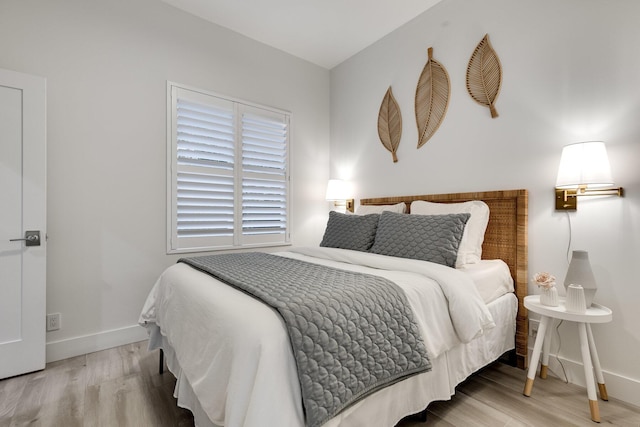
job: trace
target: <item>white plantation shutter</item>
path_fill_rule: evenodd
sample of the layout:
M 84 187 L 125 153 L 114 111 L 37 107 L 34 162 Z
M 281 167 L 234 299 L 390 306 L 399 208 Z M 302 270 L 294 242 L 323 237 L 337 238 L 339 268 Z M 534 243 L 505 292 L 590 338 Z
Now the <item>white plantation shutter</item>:
M 169 160 L 168 252 L 181 252 L 251 246 L 286 244 L 289 240 L 288 221 L 288 136 L 289 114 L 222 98 L 218 96 L 169 84 L 168 110 L 170 108 L 169 145 Z
M 259 242 L 266 239 L 285 241 L 287 229 L 287 195 L 288 191 L 287 172 L 287 143 L 288 125 L 286 116 L 282 114 L 268 114 L 264 111 L 258 111 L 254 108 L 244 107 L 242 114 L 241 134 L 242 138 L 242 228 L 243 242 Z

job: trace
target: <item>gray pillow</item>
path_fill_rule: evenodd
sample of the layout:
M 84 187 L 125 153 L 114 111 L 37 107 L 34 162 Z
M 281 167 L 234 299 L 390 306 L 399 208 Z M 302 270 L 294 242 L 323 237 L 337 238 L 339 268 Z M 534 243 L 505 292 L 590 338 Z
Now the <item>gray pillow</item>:
M 368 251 L 374 242 L 380 214 L 358 215 L 348 215 L 333 211 L 330 211 L 327 226 L 320 246 L 355 250 L 360 251 Z
M 375 242 L 369 251 L 378 254 L 428 261 L 454 267 L 457 257 L 457 253 L 466 223 L 470 217 L 470 213 L 438 215 L 412 215 L 389 212 L 382 212 L 380 217 Z

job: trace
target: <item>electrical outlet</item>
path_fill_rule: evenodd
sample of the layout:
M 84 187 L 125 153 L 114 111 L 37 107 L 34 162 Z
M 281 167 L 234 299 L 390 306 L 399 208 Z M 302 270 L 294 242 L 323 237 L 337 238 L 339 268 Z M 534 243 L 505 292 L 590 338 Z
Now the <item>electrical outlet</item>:
M 529 319 L 529 336 L 533 337 L 535 338 L 537 334 L 539 326 L 539 320 L 535 319 Z
M 61 328 L 61 314 L 59 313 L 55 313 L 51 314 L 46 315 L 46 332 L 58 330 Z

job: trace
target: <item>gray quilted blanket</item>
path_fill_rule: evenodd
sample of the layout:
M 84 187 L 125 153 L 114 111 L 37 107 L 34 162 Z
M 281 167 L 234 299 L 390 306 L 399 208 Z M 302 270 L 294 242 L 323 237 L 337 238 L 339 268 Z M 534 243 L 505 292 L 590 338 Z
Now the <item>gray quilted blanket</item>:
M 430 370 L 431 366 L 419 329 L 413 319 L 413 313 L 402 290 L 392 282 L 384 278 L 332 268 L 289 258 L 262 253 L 241 253 L 188 258 L 179 260 L 259 299 L 279 312 L 286 324 L 296 362 L 307 426 L 318 427 L 357 400 L 382 388 L 412 375 Z

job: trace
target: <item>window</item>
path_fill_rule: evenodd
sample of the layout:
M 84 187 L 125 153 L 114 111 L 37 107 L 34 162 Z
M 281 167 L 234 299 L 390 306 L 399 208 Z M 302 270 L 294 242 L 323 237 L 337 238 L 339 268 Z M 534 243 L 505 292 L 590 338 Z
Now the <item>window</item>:
M 290 113 L 223 97 L 202 91 L 168 83 L 168 253 L 188 252 L 246 247 L 283 245 L 289 243 L 289 175 L 288 158 Z

